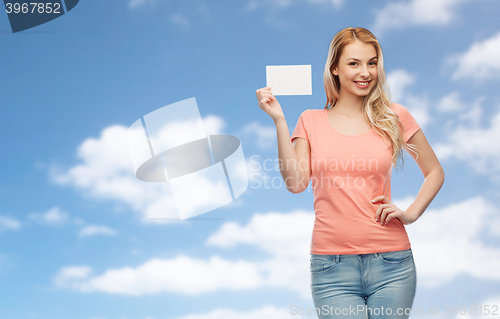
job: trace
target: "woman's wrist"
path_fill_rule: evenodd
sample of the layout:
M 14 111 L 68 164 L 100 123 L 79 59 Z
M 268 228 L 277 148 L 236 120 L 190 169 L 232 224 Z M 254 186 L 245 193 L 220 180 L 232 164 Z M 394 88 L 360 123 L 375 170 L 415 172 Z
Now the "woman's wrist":
M 284 115 L 279 117 L 276 119 L 274 119 L 275 124 L 277 125 L 282 122 L 286 123 L 286 121 Z
M 408 225 L 413 224 L 420 216 L 412 211 L 408 211 L 408 210 L 403 213 L 406 215 L 406 218 L 405 218 L 408 222 L 407 226 Z

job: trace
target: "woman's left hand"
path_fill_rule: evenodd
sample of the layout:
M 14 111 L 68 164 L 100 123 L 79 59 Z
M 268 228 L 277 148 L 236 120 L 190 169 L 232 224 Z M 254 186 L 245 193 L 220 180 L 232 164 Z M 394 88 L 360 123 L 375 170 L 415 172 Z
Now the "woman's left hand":
M 384 196 L 383 195 L 373 199 L 372 202 L 374 204 L 381 201 L 384 203 L 378 206 L 375 216 L 375 221 L 382 225 L 385 223 L 387 225 L 392 218 L 398 218 L 403 225 L 408 225 L 413 223 L 416 219 L 412 216 L 406 211 L 401 210 Z

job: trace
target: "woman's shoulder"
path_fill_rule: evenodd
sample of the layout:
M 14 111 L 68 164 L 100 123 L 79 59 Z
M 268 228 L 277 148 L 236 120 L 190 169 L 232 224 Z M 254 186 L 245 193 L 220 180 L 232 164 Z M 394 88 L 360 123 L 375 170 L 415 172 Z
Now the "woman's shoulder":
M 325 109 L 305 109 L 301 114 L 301 116 L 311 116 L 320 115 L 322 111 L 323 113 Z
M 403 107 L 402 105 L 396 102 L 391 102 L 390 104 L 390 108 L 393 110 L 397 110 L 401 108 L 402 107 Z
M 391 109 L 397 113 L 400 117 L 404 115 L 408 112 L 407 108 L 401 104 L 400 104 L 396 102 L 391 102 L 390 107 Z

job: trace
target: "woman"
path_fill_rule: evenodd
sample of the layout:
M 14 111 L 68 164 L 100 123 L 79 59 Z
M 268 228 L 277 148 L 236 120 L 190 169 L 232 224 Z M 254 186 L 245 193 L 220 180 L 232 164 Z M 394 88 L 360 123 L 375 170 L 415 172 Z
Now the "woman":
M 320 318 L 409 318 L 416 290 L 416 271 L 410 244 L 404 225 L 410 225 L 422 215 L 444 183 L 444 171 L 416 121 L 404 106 L 391 102 L 387 87 L 381 47 L 373 34 L 364 28 L 345 28 L 335 35 L 330 45 L 324 76 L 327 103 L 324 109 L 310 109 L 302 112 L 291 139 L 281 106 L 268 87 L 256 90 L 259 106 L 274 119 L 277 129 L 280 170 L 288 190 L 299 194 L 312 182 L 314 197 L 315 222 L 312 236 L 310 265 L 312 294 L 316 312 Z M 403 159 L 403 149 L 407 149 L 422 171 L 425 180 L 414 202 L 404 211 L 391 202 L 391 173 L 399 158 Z

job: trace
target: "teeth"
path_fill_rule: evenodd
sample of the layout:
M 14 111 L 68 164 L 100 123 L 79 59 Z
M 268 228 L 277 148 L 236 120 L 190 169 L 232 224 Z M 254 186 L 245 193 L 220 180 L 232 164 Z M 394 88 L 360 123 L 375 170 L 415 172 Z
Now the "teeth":
M 363 86 L 367 85 L 369 82 L 356 82 L 355 80 L 355 84 L 356 83 Z

